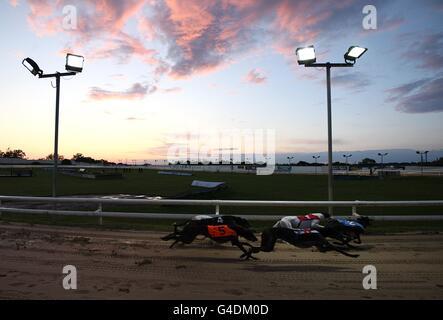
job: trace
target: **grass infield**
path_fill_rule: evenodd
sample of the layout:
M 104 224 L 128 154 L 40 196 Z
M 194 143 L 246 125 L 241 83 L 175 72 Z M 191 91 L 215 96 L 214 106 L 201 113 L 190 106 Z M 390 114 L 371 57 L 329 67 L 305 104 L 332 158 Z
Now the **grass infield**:
M 97 195 L 126 194 L 171 197 L 191 190 L 190 184 L 194 180 L 223 181 L 227 183 L 228 188 L 210 196 L 201 196 L 202 200 L 207 198 L 238 200 L 327 200 L 327 175 L 282 175 L 260 176 L 253 174 L 225 173 L 211 173 L 197 172 L 190 176 L 159 175 L 156 169 L 142 171 L 124 172 L 124 178 L 120 180 L 91 180 L 59 174 L 58 187 L 58 196 L 77 195 Z M 334 185 L 334 200 L 436 200 L 443 199 L 443 177 L 419 177 L 394 177 L 382 179 L 356 180 L 335 180 Z M 32 178 L 0 178 L 0 195 L 51 196 L 51 171 L 36 169 Z M 56 217 L 29 215 L 2 214 L 3 222 L 11 221 L 41 224 L 65 224 L 97 227 L 97 218 L 83 217 Z M 103 211 L 163 212 L 204 214 L 213 213 L 215 207 L 172 206 L 104 206 Z M 432 231 L 443 230 L 443 222 L 375 222 L 371 230 L 375 232 Z M 384 207 L 382 208 L 359 208 L 358 213 L 369 215 L 426 215 L 443 214 L 443 207 Z M 157 220 L 105 218 L 105 228 L 121 228 L 169 230 L 172 220 Z M 221 207 L 221 214 L 301 214 L 314 211 L 321 212 L 327 208 L 311 208 L 231 207 Z M 334 213 L 338 215 L 350 215 L 351 208 L 335 208 Z M 254 222 L 258 229 L 272 222 Z

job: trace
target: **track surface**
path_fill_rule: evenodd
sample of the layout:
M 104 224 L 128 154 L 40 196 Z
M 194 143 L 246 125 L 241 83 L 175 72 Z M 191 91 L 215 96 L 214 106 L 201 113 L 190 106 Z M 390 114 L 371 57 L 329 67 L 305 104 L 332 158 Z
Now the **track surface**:
M 158 239 L 166 233 L 130 231 L 101 231 L 90 229 L 20 225 L 20 224 L 0 224 L 0 299 L 317 299 L 443 299 L 443 234 L 426 235 L 410 234 L 364 237 L 360 257 L 355 259 L 346 257 L 333 252 L 321 253 L 308 249 L 298 249 L 282 243 L 277 245 L 275 253 L 258 253 L 259 261 L 239 261 L 240 250 L 226 245 L 214 245 L 206 240 L 168 250 L 169 244 Z M 62 267 L 67 264 L 76 266 L 78 274 L 78 289 L 66 291 L 62 286 Z M 362 286 L 362 268 L 370 263 L 377 268 L 378 290 L 364 290 Z

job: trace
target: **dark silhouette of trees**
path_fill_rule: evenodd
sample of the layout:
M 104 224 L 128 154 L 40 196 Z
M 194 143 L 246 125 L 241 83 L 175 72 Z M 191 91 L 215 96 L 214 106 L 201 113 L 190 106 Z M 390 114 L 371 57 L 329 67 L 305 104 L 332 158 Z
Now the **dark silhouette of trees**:
M 85 156 L 81 153 L 77 153 L 73 155 L 71 160 L 73 160 L 77 162 L 90 163 L 98 163 L 102 162 L 100 160 L 96 160 L 91 157 Z
M 83 158 L 83 154 L 79 153 L 77 153 L 73 155 L 71 159 L 72 160 L 76 161 L 80 161 L 79 159 Z
M 87 163 L 94 164 L 111 165 L 116 164 L 103 159 L 101 159 L 97 160 L 91 157 L 87 156 L 85 156 L 81 153 L 77 153 L 73 155 L 71 159 L 73 161 Z
M 376 160 L 368 158 L 364 158 L 359 164 L 366 165 L 375 165 L 377 163 Z
M 12 158 L 25 159 L 26 157 L 26 153 L 22 150 L 20 149 L 12 150 L 9 148 L 4 152 L 3 153 L 0 149 L 0 157 L 5 158 Z
M 430 164 L 432 165 L 443 166 L 443 157 L 440 157 L 440 158 L 436 160 L 431 162 Z
M 44 160 L 54 160 L 54 158 L 53 154 L 48 154 L 50 155 L 46 156 Z M 58 155 L 58 160 L 63 160 L 66 158 L 62 155 Z

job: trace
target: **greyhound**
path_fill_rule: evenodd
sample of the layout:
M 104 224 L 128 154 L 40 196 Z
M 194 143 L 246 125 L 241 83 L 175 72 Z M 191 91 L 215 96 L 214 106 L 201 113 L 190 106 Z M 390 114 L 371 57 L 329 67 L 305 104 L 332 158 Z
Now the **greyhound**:
M 181 242 L 187 244 L 192 243 L 198 235 L 202 235 L 218 243 L 225 243 L 230 241 L 233 246 L 237 246 L 243 253 L 240 257 L 242 259 L 257 259 L 243 246 L 253 247 L 248 243 L 239 241 L 240 236 L 250 241 L 257 241 L 254 231 L 247 220 L 240 217 L 232 216 L 219 216 L 215 217 L 207 216 L 197 216 L 180 224 L 174 224 L 174 232 L 160 239 L 165 241 L 174 240 L 170 247 L 173 248 L 175 244 Z
M 308 248 L 314 246 L 321 252 L 334 251 L 338 252 L 346 256 L 355 258 L 359 256 L 359 255 L 350 254 L 328 242 L 325 238 L 319 231 L 311 229 L 296 229 L 276 227 L 272 227 L 264 230 L 261 236 L 261 247 L 252 247 L 247 254 L 257 253 L 261 251 L 265 252 L 269 252 L 273 251 L 276 241 L 280 239 L 290 244 L 300 248 Z
M 328 237 L 339 241 L 340 242 L 335 244 L 345 245 L 350 248 L 356 248 L 349 243 L 354 242 L 360 244 L 362 243 L 360 236 L 364 233 L 366 228 L 370 224 L 370 220 L 367 216 L 362 216 L 354 212 L 351 218 L 331 218 L 327 220 L 325 226 L 318 230 L 324 237 Z

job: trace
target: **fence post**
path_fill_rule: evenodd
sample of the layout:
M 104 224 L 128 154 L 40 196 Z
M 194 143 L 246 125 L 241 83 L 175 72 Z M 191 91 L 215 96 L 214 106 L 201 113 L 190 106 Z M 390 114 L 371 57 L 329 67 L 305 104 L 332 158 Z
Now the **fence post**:
M 220 211 L 220 205 L 218 204 L 216 204 L 216 210 L 215 214 L 218 215 L 219 215 Z

